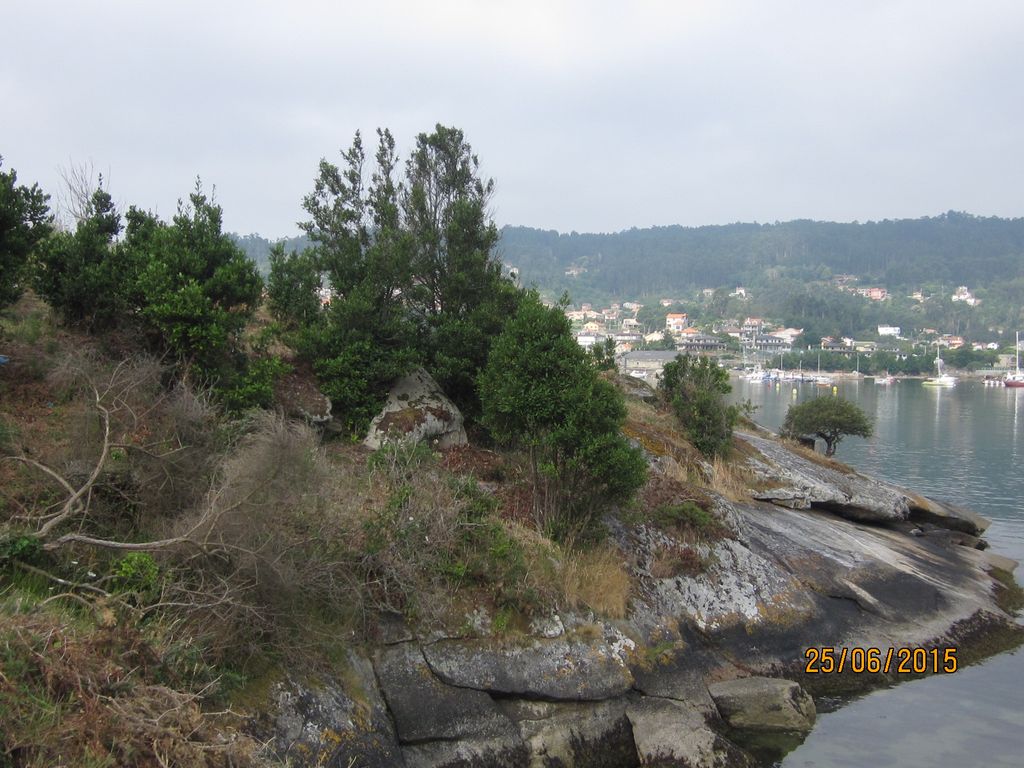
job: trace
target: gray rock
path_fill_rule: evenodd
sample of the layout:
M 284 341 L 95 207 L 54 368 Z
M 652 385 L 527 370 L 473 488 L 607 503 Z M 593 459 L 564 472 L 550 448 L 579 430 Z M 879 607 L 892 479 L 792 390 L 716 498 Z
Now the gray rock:
M 863 476 L 851 470 L 846 473 L 796 454 L 777 441 L 746 433 L 737 435 L 757 449 L 765 461 L 749 458 L 748 465 L 768 488 L 754 492 L 754 498 L 794 509 L 822 508 L 849 519 L 871 522 L 889 522 L 905 520 L 910 516 L 909 500 L 902 490 L 883 482 Z
M 504 712 L 516 722 L 529 750 L 529 768 L 550 768 L 553 764 L 564 768 L 606 766 L 620 768 L 637 765 L 637 757 L 630 724 L 625 713 L 626 704 L 623 699 L 600 702 L 574 703 L 558 703 L 513 699 L 499 703 Z
M 345 684 L 335 678 L 303 682 L 287 679 L 273 687 L 269 710 L 254 728 L 261 739 L 269 740 L 277 754 L 295 768 L 326 766 L 330 768 L 345 768 L 351 764 L 373 768 L 401 768 L 404 763 L 393 726 L 376 684 L 372 667 L 365 658 L 350 654 L 348 662 L 350 674 L 346 676 Z
M 406 768 L 521 768 L 528 764 L 529 757 L 526 745 L 516 736 L 506 736 L 457 741 L 436 741 L 402 747 Z
M 991 523 L 986 518 L 972 511 L 947 502 L 941 502 L 912 492 L 907 490 L 903 490 L 910 504 L 912 519 L 931 523 L 937 526 L 976 536 L 984 532 Z
M 442 449 L 467 444 L 467 438 L 463 425 L 463 416 L 457 407 L 447 398 L 433 379 L 424 369 L 420 368 L 402 378 L 392 387 L 383 410 L 372 420 L 364 445 L 375 450 L 389 440 L 414 442 L 425 441 L 435 447 Z
M 395 722 L 399 740 L 404 743 L 460 739 L 518 739 L 518 732 L 513 723 L 497 709 L 492 699 L 481 691 L 456 688 L 442 682 L 431 672 L 418 646 L 411 643 L 382 648 L 376 655 L 374 664 L 380 685 Z
M 724 720 L 732 727 L 737 729 L 804 732 L 810 730 L 815 722 L 816 712 L 813 700 L 796 682 L 779 679 L 759 677 L 749 677 L 711 684 L 709 691 Z
M 460 687 L 503 694 L 555 700 L 597 700 L 610 698 L 623 694 L 631 688 L 633 679 L 625 661 L 627 648 L 615 643 L 632 643 L 624 638 L 616 638 L 610 643 L 603 639 L 587 642 L 562 637 L 550 640 L 535 640 L 525 645 L 509 644 L 491 640 L 462 640 L 442 641 L 423 647 L 424 654 L 432 670 L 446 683 Z
M 740 768 L 753 764 L 749 756 L 709 727 L 702 716 L 690 706 L 678 701 L 645 697 L 629 704 L 626 713 L 631 725 L 640 765 L 670 768 Z

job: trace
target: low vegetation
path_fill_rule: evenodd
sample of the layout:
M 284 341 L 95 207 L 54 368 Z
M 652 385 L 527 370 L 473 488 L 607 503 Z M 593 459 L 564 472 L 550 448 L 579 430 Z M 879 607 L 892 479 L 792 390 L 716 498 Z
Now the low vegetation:
M 55 231 L 40 190 L 16 185 L 13 171 L 0 177 L 0 234 L 5 268 L 0 307 L 0 341 L 8 360 L 0 374 L 0 654 L 0 765 L 261 765 L 269 759 L 239 732 L 230 707 L 287 666 L 330 667 L 352 643 L 372 642 L 383 613 L 444 630 L 514 634 L 557 609 L 622 619 L 637 588 L 635 568 L 607 535 L 607 515 L 659 529 L 677 545 L 661 554 L 657 572 L 695 575 L 708 566 L 707 546 L 726 534 L 704 490 L 723 475 L 701 456 L 725 456 L 735 416 L 721 408 L 721 388 L 698 363 L 679 361 L 660 403 L 626 402 L 609 356 L 586 354 L 572 338 L 564 313 L 504 278 L 493 250 L 497 234 L 485 211 L 491 190 L 461 132 L 441 127 L 418 137 L 400 180 L 393 139 L 383 130 L 368 184 L 358 135 L 339 168 L 325 161 L 305 203 L 310 251 L 272 254 L 266 310 L 262 278 L 221 230 L 221 210 L 199 185 L 169 223 L 133 208 L 121 215 L 104 186 L 79 191 L 74 228 Z M 398 376 L 423 365 L 462 408 L 473 443 L 443 455 L 415 442 L 391 442 L 372 454 L 356 440 Z M 288 396 L 332 397 L 335 429 L 324 430 L 295 415 Z M 673 412 L 687 425 L 689 439 L 674 428 Z

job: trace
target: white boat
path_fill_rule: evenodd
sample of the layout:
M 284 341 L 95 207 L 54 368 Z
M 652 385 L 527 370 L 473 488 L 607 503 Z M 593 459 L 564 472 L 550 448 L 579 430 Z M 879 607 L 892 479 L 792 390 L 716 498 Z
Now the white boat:
M 885 376 L 875 376 L 875 384 L 880 385 L 891 385 L 896 383 L 896 378 L 887 372 Z
M 955 387 L 958 381 L 957 377 L 944 373 L 944 363 L 941 358 L 941 353 L 937 345 L 937 356 L 935 360 L 938 375 L 933 378 L 925 379 L 922 385 L 932 387 Z
M 745 373 L 742 377 L 744 379 L 753 382 L 764 382 L 768 377 L 768 373 L 758 364 L 755 368 Z
M 1016 332 L 1016 339 L 1015 350 L 1016 360 L 1015 371 L 1006 375 L 1003 381 L 1004 385 L 1008 387 L 1024 387 L 1024 373 L 1021 372 L 1020 365 L 1020 356 L 1019 351 L 1020 347 L 1019 332 Z

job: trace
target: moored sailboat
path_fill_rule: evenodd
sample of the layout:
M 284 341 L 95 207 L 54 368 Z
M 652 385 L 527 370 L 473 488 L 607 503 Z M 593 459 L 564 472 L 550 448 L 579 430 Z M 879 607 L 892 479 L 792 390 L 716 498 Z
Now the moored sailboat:
M 923 380 L 923 386 L 936 387 L 955 387 L 958 381 L 957 377 L 944 373 L 944 362 L 941 358 L 941 352 L 936 344 L 937 354 L 935 361 L 938 376 L 931 378 Z
M 1003 382 L 1006 387 L 1024 387 L 1024 373 L 1021 372 L 1020 365 L 1020 347 L 1019 332 L 1016 333 L 1015 356 L 1016 360 L 1015 367 L 1015 371 L 1006 375 Z

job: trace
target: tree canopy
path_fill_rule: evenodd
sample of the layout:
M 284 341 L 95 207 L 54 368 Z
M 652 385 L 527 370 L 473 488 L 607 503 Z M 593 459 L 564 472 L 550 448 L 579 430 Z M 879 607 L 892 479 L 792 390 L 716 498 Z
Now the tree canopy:
M 499 442 L 525 447 L 529 453 L 534 513 L 541 528 L 563 539 L 590 532 L 604 505 L 629 498 L 644 483 L 645 463 L 640 451 L 631 447 L 620 431 L 626 415 L 623 398 L 613 384 L 601 378 L 589 355 L 575 342 L 561 307 L 545 307 L 535 294 L 527 295 L 492 347 L 487 365 L 479 377 L 484 424 Z
M 826 456 L 833 456 L 840 441 L 847 435 L 852 435 L 867 438 L 873 434 L 873 426 L 867 414 L 856 404 L 843 398 L 826 396 L 815 398 L 789 407 L 782 429 L 782 435 L 790 437 L 814 436 L 826 442 Z
M 313 246 L 305 252 L 273 255 L 270 285 L 271 308 L 277 318 L 295 329 L 296 347 L 311 363 L 349 428 L 357 432 L 379 409 L 392 381 L 422 363 L 471 420 L 480 413 L 475 378 L 486 362 L 489 347 L 518 303 L 518 291 L 505 276 L 493 251 L 498 235 L 487 209 L 492 182 L 479 177 L 479 163 L 460 130 L 437 125 L 434 132 L 420 134 L 402 172 L 394 138 L 387 129 L 378 129 L 378 145 L 372 163 L 367 159 L 361 135 L 357 133 L 350 148 L 342 152 L 340 166 L 322 159 L 312 191 L 302 203 L 310 218 L 301 225 Z M 311 299 L 321 274 L 332 295 L 325 309 Z
M 29 255 L 40 241 L 50 233 L 53 221 L 48 208 L 49 196 L 43 193 L 36 183 L 29 187 L 17 184 L 17 174 L 13 169 L 3 172 L 2 167 L 2 157 L 0 157 L 0 309 L 14 301 L 21 295 L 25 282 L 25 266 Z

